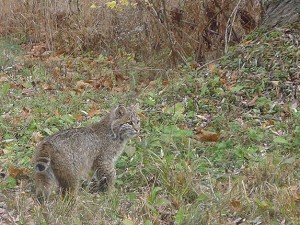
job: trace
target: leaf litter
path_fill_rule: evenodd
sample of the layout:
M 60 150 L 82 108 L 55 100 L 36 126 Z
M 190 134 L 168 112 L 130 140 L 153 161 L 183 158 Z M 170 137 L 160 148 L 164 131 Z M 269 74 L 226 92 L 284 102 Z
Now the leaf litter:
M 189 97 L 187 101 L 170 95 L 170 100 L 158 107 L 166 117 L 174 119 L 178 125 L 179 131 L 187 129 L 194 130 L 195 138 L 203 144 L 201 148 L 214 145 L 230 156 L 230 152 L 236 147 L 231 145 L 226 133 L 229 132 L 226 127 L 217 132 L 218 128 L 214 125 L 218 119 L 217 115 L 225 104 L 227 99 L 231 99 L 234 110 L 247 112 L 234 118 L 236 112 L 232 112 L 232 117 L 239 125 L 240 132 L 244 132 L 258 122 L 263 130 L 270 130 L 276 135 L 265 145 L 276 144 L 288 147 L 291 143 L 287 130 L 277 124 L 286 118 L 290 118 L 293 112 L 299 112 L 299 107 L 297 100 L 299 90 L 297 73 L 298 69 L 295 64 L 284 64 L 284 57 L 290 57 L 296 60 L 284 45 L 298 45 L 294 33 L 288 30 L 283 30 L 284 35 L 273 41 L 271 45 L 260 47 L 260 43 L 268 42 L 263 35 L 259 41 L 245 40 L 229 57 L 237 57 L 241 59 L 239 68 L 230 64 L 209 64 L 207 70 L 209 74 L 215 74 L 219 78 L 211 83 L 212 87 L 208 88 L 205 96 L 208 100 L 203 100 L 198 106 L 203 110 L 204 106 L 212 110 L 201 116 L 198 111 L 188 119 L 186 119 L 189 111 L 188 104 L 190 99 L 198 101 L 196 96 Z M 13 94 L 20 91 L 25 98 L 33 98 L 38 95 L 40 91 L 53 92 L 67 92 L 72 90 L 78 95 L 83 95 L 91 90 L 123 94 L 127 92 L 131 81 L 131 77 L 118 72 L 112 73 L 103 72 L 100 76 L 86 70 L 94 71 L 101 63 L 111 66 L 117 63 L 114 59 L 108 58 L 100 63 L 96 59 L 90 60 L 81 60 L 79 65 L 76 58 L 62 58 L 64 53 L 46 52 L 42 44 L 35 48 L 28 54 L 28 58 L 44 64 L 54 79 L 35 81 L 31 88 L 23 86 L 23 81 L 19 83 L 12 80 L 7 76 L 0 81 L 9 85 L 8 91 L 3 92 L 3 96 L 8 96 L 14 99 L 19 99 Z M 262 223 L 263 219 L 254 212 L 250 212 L 246 217 L 241 217 L 237 214 L 244 205 L 245 197 L 239 192 L 237 198 L 228 199 L 227 217 L 221 218 L 222 222 L 229 221 L 234 224 L 245 222 L 256 224 Z M 14 166 L 10 166 L 7 174 L 18 181 L 16 189 L 24 189 L 20 193 L 29 193 L 29 187 L 21 187 L 24 178 L 30 174 L 27 168 L 21 168 Z M 241 167 L 241 174 L 249 173 L 243 184 L 247 189 L 246 195 L 256 194 L 255 187 L 251 188 L 252 182 L 257 184 L 256 186 L 261 187 L 269 184 L 263 183 L 255 176 L 259 173 L 260 167 L 254 172 L 248 171 Z M 18 117 L 10 117 L 11 122 L 16 126 L 24 121 L 29 122 L 35 114 L 34 107 L 23 106 L 17 113 Z M 77 122 L 81 123 L 88 117 L 93 117 L 103 113 L 98 104 L 86 104 L 85 113 L 79 111 L 74 117 Z M 8 212 L 5 201 L 1 200 L 0 213 L 5 223 L 18 223 L 19 219 L 17 211 Z M 167 220 L 171 221 L 175 214 L 175 210 L 157 206 L 157 212 L 163 217 L 155 221 Z M 285 183 L 283 187 L 289 192 L 292 201 L 299 202 L 299 185 L 289 185 Z M 257 199 L 253 200 L 255 205 L 263 210 L 269 210 L 271 204 L 266 200 Z M 160 82 L 156 81 L 147 81 L 148 91 L 145 95 L 154 91 L 160 87 Z M 258 62 L 270 67 L 269 77 L 265 78 L 259 70 Z M 282 162 L 282 166 L 288 166 L 292 168 L 298 162 L 297 158 L 289 157 Z M 162 80 L 161 84 L 164 89 L 164 93 L 169 94 L 172 87 L 172 80 Z M 32 137 L 32 142 L 35 143 L 42 139 L 43 134 L 35 133 Z M 126 150 L 129 157 L 133 157 L 138 148 L 130 148 Z M 132 217 L 124 215 L 124 221 L 129 224 L 135 221 Z M 5 141 L 0 144 L 10 144 L 9 140 L 17 140 L 13 138 L 1 137 Z M 3 148 L 1 153 L 9 156 L 10 150 Z M 138 84 L 138 89 L 146 86 L 142 80 Z M 159 98 L 154 95 L 150 97 L 154 101 L 159 102 Z M 34 204 L 32 199 L 27 196 L 29 206 Z M 86 75 L 78 80 L 77 75 L 82 72 Z M 253 131 L 252 140 L 260 139 Z M 204 207 L 214 213 L 214 209 L 204 204 Z M 201 155 L 209 160 L 209 155 L 205 152 Z M 60 90 L 57 83 L 63 83 L 64 87 Z M 227 191 L 230 183 L 223 182 Z M 279 74 L 280 69 L 291 72 Z M 150 118 L 143 112 L 145 122 Z M 213 91 L 223 88 L 223 92 L 218 93 Z M 205 122 L 199 126 L 199 119 Z M 211 165 L 218 165 L 217 162 L 210 162 Z M 185 144 L 189 136 L 182 140 Z M 250 149 L 242 149 L 242 154 Z M 281 56 L 272 53 L 282 52 Z M 202 186 L 197 192 L 205 190 Z M 260 85 L 264 85 L 264 88 L 259 89 Z M 142 171 L 144 165 L 139 165 Z M 182 182 L 187 182 L 188 176 Z M 29 225 L 32 219 L 27 219 Z M 22 66 L 18 70 L 27 68 Z M 246 54 L 242 51 L 247 48 Z M 286 223 L 284 218 L 281 223 Z M 253 72 L 252 67 L 257 68 Z M 217 191 L 213 186 L 212 190 Z M 61 113 L 57 113 L 58 118 Z M 197 85 L 196 81 L 193 85 Z

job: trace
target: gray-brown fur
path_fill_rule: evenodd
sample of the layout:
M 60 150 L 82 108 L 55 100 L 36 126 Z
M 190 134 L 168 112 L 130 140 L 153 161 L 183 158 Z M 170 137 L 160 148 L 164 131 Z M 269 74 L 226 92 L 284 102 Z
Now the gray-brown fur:
M 37 146 L 34 160 L 35 164 L 35 180 L 37 197 L 41 201 L 48 198 L 52 189 L 55 185 L 59 186 L 63 194 L 67 192 L 76 193 L 79 187 L 81 178 L 86 176 L 90 170 L 94 170 L 95 173 L 90 190 L 91 192 L 104 190 L 113 184 L 116 175 L 115 168 L 115 163 L 120 155 L 123 151 L 127 141 L 138 134 L 140 127 L 140 121 L 136 111 L 135 107 L 129 107 L 119 106 L 104 117 L 101 121 L 88 127 L 64 130 L 46 138 Z

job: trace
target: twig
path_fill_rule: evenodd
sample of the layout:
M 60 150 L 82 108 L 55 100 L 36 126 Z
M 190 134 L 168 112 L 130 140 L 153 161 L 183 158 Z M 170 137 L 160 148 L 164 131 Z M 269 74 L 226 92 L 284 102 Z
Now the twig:
M 210 188 L 212 192 L 212 193 L 216 199 L 219 199 L 216 195 L 213 189 L 213 187 L 211 181 L 211 176 L 209 172 L 208 174 L 209 178 Z
M 228 46 L 232 33 L 233 29 L 233 25 L 235 20 L 238 9 L 239 6 L 242 0 L 239 0 L 239 1 L 232 12 L 227 22 L 225 33 L 225 38 L 224 36 L 225 42 L 225 55 L 228 51 Z M 228 31 L 229 28 L 229 33 Z M 231 25 L 230 23 L 231 21 Z
M 173 36 L 171 35 L 172 31 L 171 33 L 168 22 L 166 17 L 163 23 L 160 20 L 160 15 L 159 17 L 158 13 L 154 7 L 149 5 L 155 16 L 159 21 L 159 23 L 163 28 L 165 30 L 170 43 L 170 47 L 172 51 L 172 52 L 177 53 L 185 64 L 187 63 L 187 59 L 186 58 L 180 51 L 175 48 L 175 46 L 177 42 Z M 165 18 L 166 16 L 166 10 L 165 1 L 162 2 L 164 13 Z M 181 47 L 180 45 L 179 47 Z

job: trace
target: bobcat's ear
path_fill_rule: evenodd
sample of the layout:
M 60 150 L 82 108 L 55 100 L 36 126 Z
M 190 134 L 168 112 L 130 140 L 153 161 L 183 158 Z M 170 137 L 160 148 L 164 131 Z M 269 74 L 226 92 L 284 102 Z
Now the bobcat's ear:
M 115 116 L 116 118 L 120 118 L 125 115 L 127 111 L 125 107 L 123 105 L 119 105 L 115 110 Z

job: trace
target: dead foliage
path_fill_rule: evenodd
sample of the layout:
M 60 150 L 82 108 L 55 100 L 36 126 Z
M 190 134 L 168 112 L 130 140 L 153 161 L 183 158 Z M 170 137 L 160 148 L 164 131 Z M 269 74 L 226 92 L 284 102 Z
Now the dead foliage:
M 95 51 L 114 56 L 122 49 L 133 54 L 137 60 L 149 62 L 153 61 L 153 56 L 162 55 L 164 60 L 160 63 L 171 65 L 175 65 L 179 62 L 188 62 L 191 58 L 198 63 L 215 58 L 221 55 L 224 48 L 232 43 L 239 42 L 244 35 L 255 28 L 259 23 L 262 13 L 261 4 L 259 0 L 240 1 L 242 0 L 226 1 L 205 0 L 201 1 L 188 0 L 183 2 L 175 0 L 149 1 L 138 0 L 117 2 L 117 7 L 111 8 L 109 4 L 102 1 L 98 3 L 90 0 L 73 1 L 45 0 L 47 1 L 29 0 L 24 1 L 12 0 L 8 3 L 0 2 L 0 36 L 12 35 L 25 38 L 26 43 L 31 44 L 33 55 L 47 56 L 47 50 L 59 50 L 69 53 L 77 53 L 89 51 Z M 34 49 L 35 43 L 44 43 L 43 48 Z

